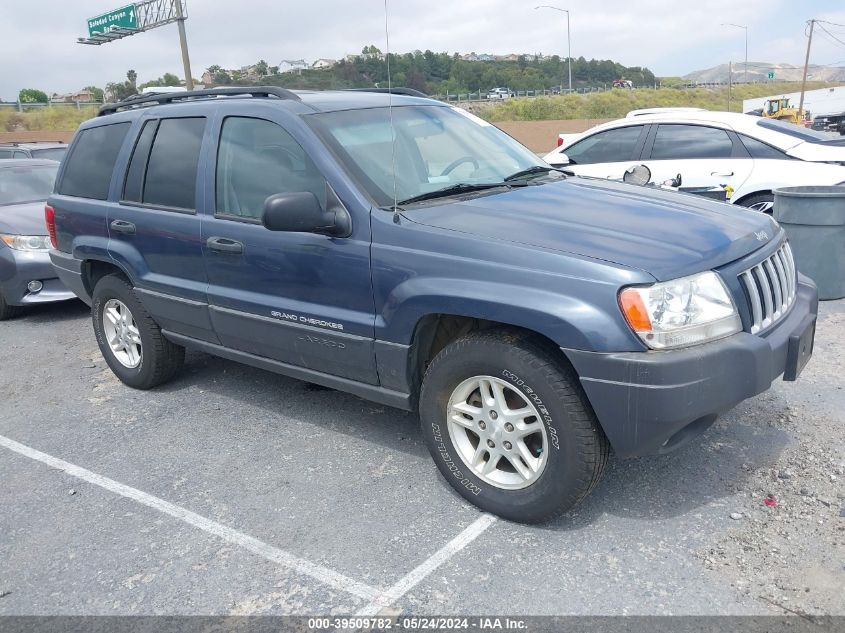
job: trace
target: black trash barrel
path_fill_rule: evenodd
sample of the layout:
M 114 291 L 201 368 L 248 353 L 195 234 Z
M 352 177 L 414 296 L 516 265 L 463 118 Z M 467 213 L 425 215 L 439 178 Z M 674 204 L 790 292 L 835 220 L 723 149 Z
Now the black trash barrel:
M 788 235 L 798 270 L 813 279 L 817 283 L 820 299 L 829 300 L 845 297 L 845 186 L 801 186 L 780 188 L 774 191 L 774 216 Z

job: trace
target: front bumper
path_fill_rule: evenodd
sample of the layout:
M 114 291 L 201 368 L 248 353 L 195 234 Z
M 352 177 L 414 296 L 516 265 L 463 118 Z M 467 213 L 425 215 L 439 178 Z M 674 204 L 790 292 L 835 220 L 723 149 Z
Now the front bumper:
M 717 416 L 744 400 L 763 392 L 790 367 L 790 339 L 795 354 L 795 339 L 814 325 L 818 308 L 818 293 L 812 281 L 799 275 L 797 297 L 789 313 L 774 327 L 760 336 L 742 332 L 721 340 L 680 350 L 618 353 L 600 353 L 563 349 L 580 377 L 582 385 L 602 427 L 617 455 L 627 457 L 668 452 L 678 447 L 710 426 Z
M 76 298 L 74 294 L 60 281 L 51 263 L 48 253 L 44 252 L 17 251 L 3 246 L 0 250 L 0 293 L 7 305 L 20 306 L 60 301 Z M 27 289 L 27 284 L 31 281 L 40 281 L 44 286 L 39 292 L 33 293 Z

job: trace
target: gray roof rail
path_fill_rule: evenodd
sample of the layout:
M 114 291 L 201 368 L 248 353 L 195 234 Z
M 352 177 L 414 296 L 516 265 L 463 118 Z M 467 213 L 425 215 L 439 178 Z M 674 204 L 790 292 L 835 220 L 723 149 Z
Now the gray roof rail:
M 283 99 L 300 101 L 300 97 L 295 93 L 284 88 L 268 86 L 269 87 L 231 87 L 207 89 L 172 93 L 160 93 L 148 95 L 134 95 L 120 102 L 103 105 L 98 112 L 98 117 L 114 113 L 124 109 L 130 109 L 142 106 L 164 104 L 201 98 L 210 98 L 220 96 L 274 97 Z

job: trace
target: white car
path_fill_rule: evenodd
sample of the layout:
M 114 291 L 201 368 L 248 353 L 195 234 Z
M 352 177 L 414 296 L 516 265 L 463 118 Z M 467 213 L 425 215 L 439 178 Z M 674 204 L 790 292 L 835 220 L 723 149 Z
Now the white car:
M 665 182 L 680 173 L 683 179 L 682 189 L 730 186 L 733 190 L 730 202 L 764 212 L 771 212 L 774 189 L 785 186 L 845 184 L 845 142 L 832 135 L 800 127 L 786 122 L 737 113 L 717 112 L 689 108 L 655 108 L 630 112 L 626 118 L 604 124 L 577 135 L 561 135 L 558 148 L 544 157 L 547 162 L 584 176 L 621 179 L 626 169 L 637 164 L 644 164 L 651 170 L 654 182 Z
M 487 94 L 487 99 L 506 99 L 512 97 L 513 93 L 507 88 L 501 87 L 490 89 L 490 91 Z

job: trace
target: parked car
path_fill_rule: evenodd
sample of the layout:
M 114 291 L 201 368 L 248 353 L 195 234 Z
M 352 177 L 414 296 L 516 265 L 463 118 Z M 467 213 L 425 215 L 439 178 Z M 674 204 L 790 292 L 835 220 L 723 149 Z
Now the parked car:
M 491 89 L 487 94 L 487 99 L 495 100 L 496 99 L 506 99 L 516 96 L 513 92 L 507 88 L 500 87 Z
M 56 142 L 35 142 L 31 143 L 10 143 L 0 144 L 0 159 L 20 159 L 31 158 L 46 159 L 60 161 L 64 156 L 67 150 L 67 144 Z
M 12 159 L 0 162 L 0 320 L 8 319 L 20 313 L 25 306 L 75 298 L 73 294 L 60 282 L 51 264 L 48 252 L 50 243 L 44 222 L 44 203 L 52 189 L 58 166 L 55 161 L 34 159 Z
M 462 110 L 403 91 L 389 95 L 364 92 L 293 92 L 278 88 L 231 88 L 146 98 L 106 107 L 78 130 L 45 211 L 54 247 L 50 255 L 61 279 L 92 307 L 93 328 L 104 358 L 119 379 L 133 388 L 150 389 L 175 376 L 189 347 L 419 413 L 423 435 L 440 472 L 462 496 L 485 510 L 519 521 L 542 521 L 568 510 L 592 490 L 605 468 L 611 446 L 619 457 L 668 452 L 709 427 L 719 413 L 766 389 L 780 376 L 793 381 L 812 353 L 817 294 L 812 282 L 797 273 L 785 233 L 765 214 L 734 214 L 720 203 L 652 188 L 566 176 L 490 124 Z
M 629 166 L 641 163 L 650 168 L 656 181 L 661 182 L 682 172 L 685 185 L 698 188 L 705 187 L 729 186 L 734 190 L 730 202 L 760 211 L 771 212 L 773 203 L 773 189 L 785 186 L 841 184 L 845 179 L 845 145 L 829 135 L 781 121 L 741 114 L 682 108 L 656 109 L 632 111 L 626 118 L 603 124 L 578 135 L 561 135 L 558 148 L 544 157 L 549 164 L 561 166 L 579 175 L 619 179 Z

